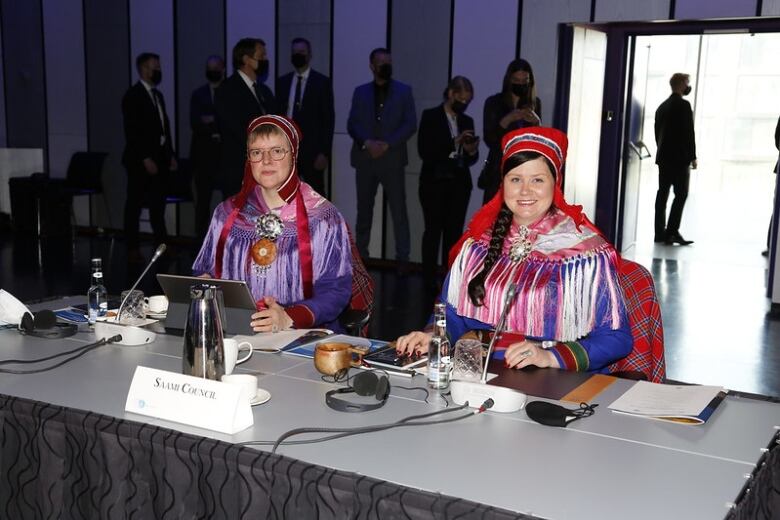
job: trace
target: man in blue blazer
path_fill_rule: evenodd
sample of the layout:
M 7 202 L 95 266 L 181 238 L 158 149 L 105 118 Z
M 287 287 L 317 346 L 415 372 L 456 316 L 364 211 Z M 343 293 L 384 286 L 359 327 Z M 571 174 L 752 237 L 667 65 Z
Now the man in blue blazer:
M 298 170 L 303 180 L 309 184 L 319 193 L 326 197 L 324 172 L 328 165 L 328 159 L 331 154 L 335 120 L 333 92 L 331 81 L 328 77 L 312 69 L 310 63 L 312 54 L 310 42 L 303 38 L 295 38 L 291 44 L 291 60 L 295 70 L 279 78 L 276 85 L 277 105 L 281 113 L 293 119 L 299 126 L 303 134 L 298 157 Z
M 406 204 L 404 168 L 407 164 L 407 141 L 416 132 L 416 113 L 411 87 L 392 79 L 392 59 L 389 49 L 377 48 L 370 53 L 370 69 L 374 77 L 373 81 L 357 87 L 354 92 L 348 122 L 348 133 L 353 139 L 351 154 L 351 164 L 356 170 L 357 211 L 356 242 L 361 255 L 367 258 L 371 232 L 374 201 L 378 185 L 381 183 L 388 200 L 393 221 L 397 260 L 400 270 L 404 270 L 409 258 L 410 248 L 409 228 Z

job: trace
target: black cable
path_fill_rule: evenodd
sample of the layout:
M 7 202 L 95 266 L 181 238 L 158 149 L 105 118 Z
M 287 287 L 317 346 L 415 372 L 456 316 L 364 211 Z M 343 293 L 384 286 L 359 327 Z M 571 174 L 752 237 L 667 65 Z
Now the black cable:
M 0 365 L 13 364 L 28 364 L 37 363 L 50 360 L 59 357 L 71 354 L 94 345 L 99 342 L 104 340 L 98 340 L 100 341 L 91 344 L 83 345 L 68 351 L 62 352 L 48 356 L 40 358 L 25 360 L 20 359 L 16 359 L 0 360 Z
M 429 404 L 428 399 L 430 395 L 430 393 L 428 389 L 424 387 L 412 387 L 396 385 L 393 385 L 393 388 L 398 388 L 413 391 L 421 391 L 425 392 L 425 396 L 424 401 L 427 404 Z
M 116 335 L 109 338 L 103 338 L 94 343 L 83 346 L 66 353 L 54 356 L 49 356 L 45 358 L 41 358 L 36 360 L 24 360 L 20 362 L 26 363 L 46 361 L 65 354 L 69 354 L 73 352 L 77 352 L 76 354 L 57 363 L 51 366 L 39 369 L 25 370 L 17 370 L 0 368 L 0 373 L 15 374 L 19 375 L 40 373 L 55 369 L 82 356 L 92 350 L 104 345 L 122 340 L 122 335 Z M 7 360 L 6 363 L 18 360 Z

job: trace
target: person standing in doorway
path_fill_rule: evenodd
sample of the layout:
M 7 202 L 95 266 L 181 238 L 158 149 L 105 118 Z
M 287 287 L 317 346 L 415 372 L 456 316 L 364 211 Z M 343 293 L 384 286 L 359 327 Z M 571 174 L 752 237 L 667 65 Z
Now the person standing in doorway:
M 324 172 L 328 166 L 328 159 L 331 154 L 335 120 L 333 90 L 330 78 L 312 69 L 310 65 L 312 57 L 311 43 L 306 39 L 298 37 L 291 41 L 291 61 L 295 70 L 279 78 L 276 85 L 277 104 L 281 113 L 297 123 L 304 137 L 301 141 L 297 167 L 301 178 L 322 195 L 326 196 Z
M 655 204 L 655 243 L 689 245 L 694 241 L 684 239 L 679 232 L 683 210 L 689 192 L 690 168 L 697 169 L 693 114 L 690 103 L 682 97 L 691 93 L 690 78 L 688 74 L 674 73 L 669 81 L 673 93 L 658 107 L 655 116 L 655 137 L 657 146 L 656 163 L 659 168 L 659 184 Z M 666 218 L 666 209 L 670 188 L 674 188 L 674 196 L 668 220 Z
M 380 182 L 388 199 L 393 222 L 398 266 L 400 274 L 407 274 L 410 249 L 410 238 L 406 202 L 404 169 L 407 164 L 407 142 L 415 132 L 417 127 L 414 101 L 411 87 L 392 78 L 392 59 L 389 49 L 377 48 L 370 53 L 370 69 L 374 77 L 373 81 L 359 86 L 354 91 L 347 125 L 349 134 L 353 140 L 351 152 L 351 164 L 356 170 L 357 211 L 356 236 L 357 247 L 361 256 L 367 258 L 370 239 L 375 195 Z
M 769 251 L 771 247 L 772 224 L 774 220 L 774 210 L 770 218 L 770 222 L 767 235 L 767 239 L 766 248 L 761 254 L 765 257 L 769 255 Z M 779 152 L 780 150 L 780 119 L 779 117 L 777 122 L 774 137 L 775 135 L 775 145 Z M 778 174 L 780 170 L 780 159 L 777 159 L 772 173 Z

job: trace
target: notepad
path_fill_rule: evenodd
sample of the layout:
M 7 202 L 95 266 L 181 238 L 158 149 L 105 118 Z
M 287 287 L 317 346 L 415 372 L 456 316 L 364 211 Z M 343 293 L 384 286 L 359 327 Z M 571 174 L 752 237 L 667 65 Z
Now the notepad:
M 709 419 L 728 391 L 722 387 L 701 385 L 668 385 L 639 381 L 608 407 L 614 412 L 632 415 L 638 417 L 670 421 L 683 424 L 690 424 L 701 425 Z

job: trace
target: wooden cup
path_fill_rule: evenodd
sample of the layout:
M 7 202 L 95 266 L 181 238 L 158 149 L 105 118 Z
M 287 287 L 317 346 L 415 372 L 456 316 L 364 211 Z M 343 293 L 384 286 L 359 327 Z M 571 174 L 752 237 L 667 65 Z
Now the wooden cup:
M 323 342 L 318 344 L 315 349 L 314 358 L 315 368 L 321 373 L 326 375 L 333 376 L 341 370 L 361 366 L 363 356 L 368 349 L 364 347 L 355 346 L 347 343 L 331 342 Z

